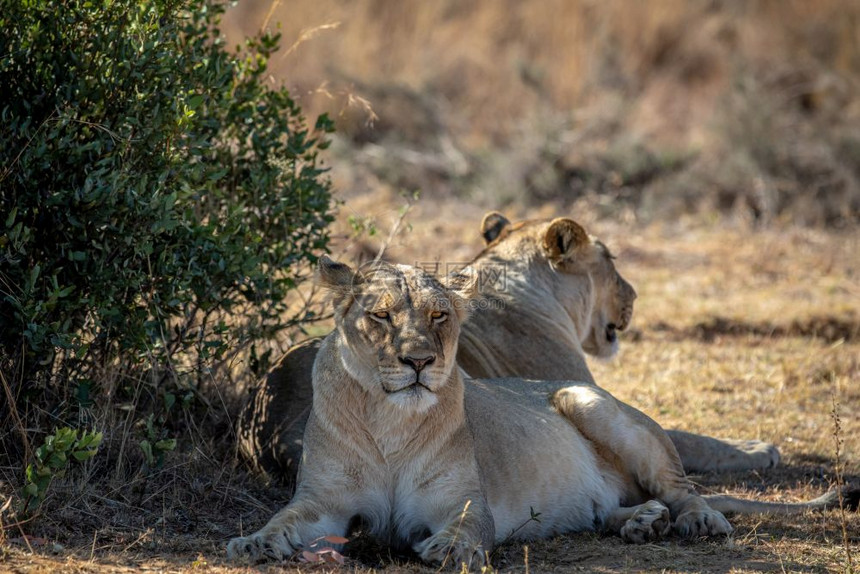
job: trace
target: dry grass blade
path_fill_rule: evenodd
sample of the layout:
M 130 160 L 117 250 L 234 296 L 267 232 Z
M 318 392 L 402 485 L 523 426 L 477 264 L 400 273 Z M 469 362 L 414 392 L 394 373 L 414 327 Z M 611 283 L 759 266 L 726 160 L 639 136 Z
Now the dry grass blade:
M 339 28 L 341 24 L 338 20 L 302 30 L 297 40 L 286 50 L 282 53 L 282 59 L 286 58 L 294 52 L 305 42 L 314 38 L 322 32 Z
M 0 507 L 0 546 L 3 546 L 5 544 L 6 536 L 6 528 L 4 524 L 3 518 L 5 513 L 8 512 L 11 507 L 12 501 L 12 496 L 3 497 L 4 501 Z
M 459 516 L 459 520 L 455 532 L 454 532 L 445 556 L 437 571 L 440 572 L 444 570 L 449 560 L 455 544 L 459 536 L 462 525 L 472 501 L 468 499 L 465 505 Z
M 270 21 L 275 11 L 281 3 L 281 0 L 273 0 L 266 15 L 260 28 L 261 31 L 265 31 L 268 27 Z
M 845 485 L 843 473 L 843 464 L 841 458 L 842 446 L 843 442 L 842 435 L 841 422 L 839 412 L 839 403 L 835 391 L 832 397 L 832 407 L 834 447 L 834 472 L 836 479 L 836 483 L 839 505 L 839 510 L 842 538 L 844 548 L 846 557 L 846 570 L 847 574 L 853 574 L 854 570 L 851 544 L 849 539 L 845 505 L 845 501 L 843 495 L 843 489 Z
M 18 413 L 16 396 L 13 392 L 9 382 L 1 369 L 0 371 L 0 384 L 2 384 L 7 403 L 13 422 L 15 428 L 19 434 L 24 451 L 24 460 L 27 461 L 31 460 L 31 447 L 26 429 Z
M 378 263 L 382 258 L 396 236 L 399 232 L 404 221 L 409 213 L 412 209 L 413 205 L 413 201 L 407 201 L 407 204 L 400 209 L 398 216 L 393 225 L 386 239 L 381 245 L 373 262 Z

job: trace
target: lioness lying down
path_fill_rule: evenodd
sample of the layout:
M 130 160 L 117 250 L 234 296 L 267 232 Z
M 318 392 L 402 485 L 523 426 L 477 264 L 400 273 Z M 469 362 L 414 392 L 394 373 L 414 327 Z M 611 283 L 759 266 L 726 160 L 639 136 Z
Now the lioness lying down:
M 456 363 L 458 337 L 468 301 L 475 292 L 474 276 L 459 274 L 447 278 L 445 286 L 423 271 L 407 266 L 380 265 L 361 275 L 323 256 L 319 265 L 319 283 L 333 292 L 336 329 L 322 343 L 313 368 L 313 408 L 305 430 L 304 452 L 296 492 L 291 502 L 255 534 L 230 541 L 227 548 L 229 557 L 285 559 L 308 543 L 326 535 L 344 536 L 353 518 L 360 517 L 371 532 L 395 545 L 409 546 L 427 562 L 479 565 L 496 542 L 513 534 L 515 538 L 533 538 L 573 531 L 600 529 L 619 533 L 627 541 L 640 542 L 661 537 L 673 530 L 683 536 L 726 534 L 732 529 L 721 512 L 790 512 L 833 505 L 833 493 L 805 504 L 772 504 L 698 495 L 686 479 L 673 443 L 653 420 L 590 383 L 533 381 L 511 378 L 488 381 L 464 379 Z M 541 513 L 540 522 L 528 521 L 532 510 Z
M 499 213 L 491 212 L 484 217 L 480 230 L 487 246 L 470 264 L 481 273 L 481 300 L 460 333 L 457 362 L 469 376 L 482 378 L 511 377 L 550 380 L 574 380 L 594 383 L 584 354 L 608 358 L 618 350 L 617 331 L 623 330 L 631 320 L 636 292 L 617 270 L 611 254 L 605 246 L 568 217 L 512 223 Z M 241 415 L 238 426 L 240 452 L 258 469 L 292 482 L 301 453 L 301 442 L 312 399 L 311 371 L 320 342 L 315 339 L 292 348 L 257 389 Z M 780 455 L 773 445 L 759 441 L 716 439 L 679 431 L 668 431 L 687 472 L 721 471 L 775 467 Z

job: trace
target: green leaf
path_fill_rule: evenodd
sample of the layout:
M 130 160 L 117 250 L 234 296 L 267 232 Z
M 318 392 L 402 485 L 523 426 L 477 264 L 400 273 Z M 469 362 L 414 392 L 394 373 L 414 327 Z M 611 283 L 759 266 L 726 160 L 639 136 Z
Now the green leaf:
M 67 463 L 67 456 L 65 452 L 60 452 L 52 454 L 48 461 L 48 465 L 51 469 L 58 470 L 65 468 Z
M 97 454 L 97 450 L 81 450 L 79 451 L 74 451 L 72 454 L 75 459 L 80 462 L 87 460 L 91 458 Z
M 77 288 L 73 285 L 71 285 L 57 292 L 57 296 L 58 298 L 62 298 L 66 297 L 72 293 Z
M 177 442 L 176 439 L 166 439 L 158 441 L 155 445 L 155 448 L 160 451 L 173 451 L 176 447 Z
M 226 167 L 215 171 L 209 174 L 206 178 L 211 182 L 215 182 L 223 178 L 229 171 Z
M 172 393 L 165 393 L 164 398 L 165 410 L 169 412 L 174 405 L 176 401 L 176 396 Z
M 152 466 L 154 462 L 152 447 L 149 441 L 144 439 L 139 442 L 140 447 L 144 454 L 145 460 L 148 466 Z
M 103 438 L 103 432 L 95 432 L 93 433 L 89 433 L 89 439 L 90 437 L 89 446 L 91 448 L 97 448 L 101 445 Z
M 53 445 L 54 450 L 61 452 L 67 450 L 77 439 L 77 431 L 68 427 L 64 427 L 56 431 L 55 438 Z
M 89 343 L 85 343 L 79 345 L 75 352 L 75 358 L 78 360 L 82 360 L 86 355 L 90 347 Z
M 193 96 L 192 96 L 187 100 L 186 104 L 189 109 L 195 110 L 203 103 L 204 99 L 203 95 L 198 94 Z
M 31 271 L 28 284 L 30 291 L 34 287 L 39 276 L 42 267 L 38 264 L 36 264 Z
M 11 210 L 5 221 L 5 225 L 7 229 L 12 227 L 16 217 L 18 208 L 15 205 Z

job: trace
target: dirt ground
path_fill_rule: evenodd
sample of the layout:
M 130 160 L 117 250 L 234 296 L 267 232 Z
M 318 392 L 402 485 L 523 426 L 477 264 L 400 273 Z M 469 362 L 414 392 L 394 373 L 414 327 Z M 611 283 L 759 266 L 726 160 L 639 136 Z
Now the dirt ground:
M 639 228 L 590 218 L 588 214 L 574 214 L 616 254 L 618 268 L 639 292 L 632 328 L 622 335 L 622 351 L 612 362 L 590 362 L 598 382 L 621 398 L 640 408 L 665 426 L 726 437 L 757 438 L 779 444 L 783 459 L 779 469 L 692 477 L 703 492 L 723 492 L 769 500 L 802 500 L 820 495 L 836 482 L 836 438 L 845 481 L 860 482 L 860 324 L 860 231 L 836 233 L 799 228 L 756 230 L 727 223 L 678 222 Z M 251 477 L 231 454 L 216 460 L 205 447 L 192 444 L 154 476 L 133 475 L 110 490 L 95 492 L 77 483 L 56 486 L 61 510 L 20 528 L 6 528 L 0 551 L 0 571 L 27 573 L 52 572 L 329 572 L 433 572 L 407 556 L 394 556 L 358 532 L 345 550 L 346 564 L 237 565 L 226 562 L 224 547 L 230 537 L 258 528 L 288 499 L 289 491 Z M 674 539 L 642 546 L 626 545 L 618 538 L 585 532 L 527 544 L 505 544 L 493 554 L 492 567 L 501 572 L 761 572 L 765 571 L 846 572 L 850 566 L 845 539 L 855 568 L 860 560 L 860 515 L 831 512 L 788 517 L 734 517 L 735 532 L 727 538 L 691 541 Z M 406 262 L 428 260 L 463 261 L 480 246 L 477 225 L 483 210 L 450 203 L 417 203 L 390 245 L 390 257 Z M 347 212 L 374 217 L 384 238 L 398 217 L 395 199 L 349 198 Z M 553 215 L 549 206 L 529 216 Z M 340 247 L 350 247 L 344 232 Z M 838 438 L 834 410 L 840 416 Z

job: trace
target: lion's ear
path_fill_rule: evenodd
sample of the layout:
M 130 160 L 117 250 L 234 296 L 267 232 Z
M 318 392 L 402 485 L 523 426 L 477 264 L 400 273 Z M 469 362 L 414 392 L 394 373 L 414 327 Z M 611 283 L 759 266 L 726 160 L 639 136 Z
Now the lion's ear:
M 582 247 L 588 245 L 591 241 L 586 231 L 576 222 L 568 218 L 557 218 L 551 222 L 544 235 L 543 246 L 550 260 L 558 260 L 571 254 Z
M 454 272 L 443 278 L 442 283 L 451 294 L 453 308 L 460 321 L 465 321 L 468 317 L 470 313 L 470 306 L 469 302 L 478 295 L 479 277 L 477 268 L 467 267 L 457 272 Z
M 447 277 L 444 278 L 443 283 L 448 290 L 464 300 L 469 300 L 477 295 L 479 279 L 478 270 L 472 267 L 467 267 L 459 271 L 450 273 Z
M 491 211 L 484 216 L 481 225 L 481 232 L 486 244 L 489 244 L 499 237 L 504 230 L 512 224 L 505 216 L 500 213 L 495 211 Z
M 315 281 L 320 287 L 334 291 L 341 292 L 356 284 L 360 278 L 348 265 L 334 261 L 325 254 L 318 261 L 315 277 Z

